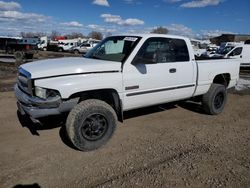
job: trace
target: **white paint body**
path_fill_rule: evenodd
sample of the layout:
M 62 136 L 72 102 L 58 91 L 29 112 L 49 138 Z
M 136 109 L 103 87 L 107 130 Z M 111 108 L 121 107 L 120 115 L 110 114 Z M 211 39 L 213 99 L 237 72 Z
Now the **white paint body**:
M 36 46 L 38 46 L 38 49 L 43 49 L 47 48 L 48 42 L 48 38 L 49 37 L 45 36 L 40 38 L 40 43 Z
M 63 99 L 67 99 L 73 94 L 86 91 L 104 89 L 112 89 L 116 91 L 121 99 L 124 111 L 128 110 L 157 104 L 180 100 L 204 94 L 208 91 L 216 75 L 226 73 L 230 74 L 231 78 L 228 88 L 235 86 L 239 76 L 239 60 L 230 59 L 199 61 L 195 61 L 194 54 L 189 38 L 167 35 L 157 35 L 149 34 L 147 35 L 138 35 L 142 38 L 125 62 L 123 66 L 121 62 L 116 62 L 83 58 L 67 58 L 53 59 L 34 62 L 22 65 L 22 68 L 31 73 L 31 77 L 34 81 L 34 85 L 40 87 L 58 90 Z M 131 64 L 131 63 L 138 51 L 146 40 L 152 36 L 157 37 L 162 37 L 182 39 L 186 42 L 188 47 L 190 58 L 190 62 L 183 62 L 136 65 Z M 140 86 L 132 90 L 126 90 L 126 87 L 136 86 Z M 177 71 L 173 74 L 168 71 L 173 68 Z M 130 95 L 137 92 L 142 93 L 139 95 Z M 156 92 L 149 92 L 151 91 L 158 91 Z
M 238 45 L 235 47 L 224 56 L 224 58 L 239 59 L 240 63 L 240 66 L 243 67 L 250 67 L 250 44 L 240 44 L 242 45 Z M 242 48 L 242 52 L 240 54 L 234 55 L 233 54 L 238 48 Z

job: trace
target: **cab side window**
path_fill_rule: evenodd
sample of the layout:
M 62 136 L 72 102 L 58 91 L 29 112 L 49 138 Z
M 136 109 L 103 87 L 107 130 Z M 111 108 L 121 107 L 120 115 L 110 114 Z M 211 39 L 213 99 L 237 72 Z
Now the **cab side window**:
M 187 46 L 185 41 L 181 39 L 162 38 L 158 37 L 154 37 L 146 40 L 137 54 L 134 60 L 137 63 L 143 63 L 147 64 L 154 63 L 159 63 L 178 62 L 189 61 L 189 54 Z
M 239 47 L 235 49 L 228 55 L 231 56 L 236 56 L 241 54 L 243 49 L 242 47 Z
M 90 47 L 92 46 L 88 43 L 84 43 L 80 46 L 83 47 Z

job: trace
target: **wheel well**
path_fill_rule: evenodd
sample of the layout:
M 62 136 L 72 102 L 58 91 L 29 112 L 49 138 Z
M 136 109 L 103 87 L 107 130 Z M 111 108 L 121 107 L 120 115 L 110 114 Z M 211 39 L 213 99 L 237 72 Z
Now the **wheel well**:
M 70 96 L 70 98 L 75 98 L 79 97 L 80 98 L 79 101 L 80 102 L 84 100 L 91 99 L 98 99 L 103 101 L 110 105 L 116 112 L 119 121 L 123 122 L 123 114 L 122 103 L 116 90 L 112 89 L 102 89 L 100 90 L 93 90 L 81 92 L 76 93 Z
M 222 74 L 216 75 L 213 81 L 213 83 L 225 85 L 223 86 L 227 87 L 228 86 L 231 79 L 230 74 L 228 73 L 224 73 Z

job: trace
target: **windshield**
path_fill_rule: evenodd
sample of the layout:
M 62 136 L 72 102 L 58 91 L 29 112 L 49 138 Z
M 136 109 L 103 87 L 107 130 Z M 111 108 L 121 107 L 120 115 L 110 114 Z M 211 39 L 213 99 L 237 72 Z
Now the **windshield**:
M 44 44 L 46 42 L 43 40 L 39 43 L 37 44 Z
M 140 41 L 141 37 L 133 36 L 112 36 L 105 39 L 97 45 L 90 51 L 84 56 L 87 58 L 99 59 L 103 60 L 120 62 L 124 62 L 138 43 Z
M 92 46 L 88 43 L 83 43 L 82 42 L 81 47 L 89 47 Z
M 219 49 L 217 53 L 223 55 L 225 55 L 235 47 L 233 46 L 227 46 L 221 49 Z

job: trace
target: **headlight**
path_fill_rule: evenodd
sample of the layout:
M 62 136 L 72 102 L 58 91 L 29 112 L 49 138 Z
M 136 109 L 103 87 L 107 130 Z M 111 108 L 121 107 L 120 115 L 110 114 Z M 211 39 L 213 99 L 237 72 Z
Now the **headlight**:
M 39 87 L 35 87 L 35 95 L 38 97 L 45 99 L 47 98 L 46 95 L 46 89 Z
M 58 91 L 50 89 L 47 89 L 39 87 L 35 87 L 35 95 L 40 98 L 45 99 L 49 98 L 50 97 L 55 97 L 60 95 Z

